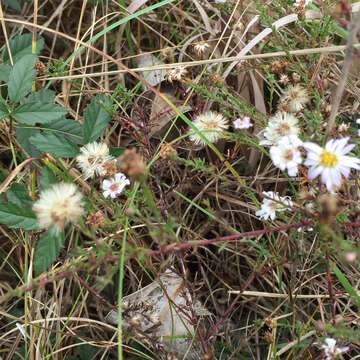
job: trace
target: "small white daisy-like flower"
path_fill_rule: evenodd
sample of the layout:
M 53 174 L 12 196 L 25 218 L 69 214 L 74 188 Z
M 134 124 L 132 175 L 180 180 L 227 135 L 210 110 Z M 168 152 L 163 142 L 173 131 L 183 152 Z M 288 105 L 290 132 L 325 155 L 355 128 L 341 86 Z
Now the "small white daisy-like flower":
M 166 77 L 167 81 L 171 83 L 175 80 L 179 81 L 183 79 L 182 78 L 186 76 L 187 72 L 185 66 L 181 65 L 178 66 L 172 69 L 168 69 L 167 72 Z
M 241 117 L 232 122 L 235 129 L 247 129 L 253 126 L 249 117 Z
M 284 171 L 286 169 L 287 169 L 289 176 L 296 176 L 298 172 L 298 166 L 302 161 L 301 154 L 298 147 L 302 145 L 302 141 L 295 135 L 290 135 L 280 139 L 277 145 L 270 148 L 270 155 L 274 165 Z
M 193 123 L 197 128 L 209 141 L 213 143 L 217 141 L 224 136 L 223 135 L 222 132 L 227 129 L 229 125 L 227 119 L 222 115 L 218 113 L 212 111 L 208 111 L 204 113 L 197 116 L 193 122 Z M 191 132 L 189 137 L 192 142 L 196 145 L 201 145 L 205 146 L 206 144 L 204 141 L 197 133 Z
M 303 109 L 305 104 L 309 102 L 309 98 L 307 90 L 305 88 L 298 84 L 295 85 L 291 85 L 283 91 L 283 93 L 280 99 L 280 103 L 285 104 L 283 103 L 288 104 L 291 112 L 297 112 Z
M 350 126 L 350 124 L 341 123 L 338 127 L 338 130 L 340 133 L 347 132 Z
M 289 210 L 292 205 L 292 202 L 289 197 L 280 197 L 278 193 L 270 191 L 265 193 L 265 191 L 261 193 L 274 200 L 267 199 L 269 198 L 264 198 L 260 209 L 256 211 L 255 215 L 262 219 L 266 220 L 270 217 L 273 221 L 276 217 L 276 211 L 282 211 Z
M 326 357 L 325 359 L 328 360 L 332 360 L 336 358 L 337 356 L 338 355 L 343 353 L 349 350 L 349 346 L 347 346 L 340 348 L 336 346 L 336 340 L 332 338 L 327 338 L 324 340 L 326 344 L 324 344 L 321 346 L 324 351 L 324 353 Z
M 87 179 L 94 176 L 95 174 L 100 176 L 105 175 L 106 171 L 103 166 L 107 162 L 111 161 L 111 157 L 109 154 L 109 148 L 105 143 L 101 143 L 93 142 L 81 147 L 80 154 L 76 157 L 76 161 L 78 166 L 81 170 L 84 175 L 84 178 Z
M 311 180 L 315 178 L 321 174 L 321 180 L 323 184 L 326 184 L 328 191 L 333 191 L 335 187 L 340 187 L 341 183 L 341 174 L 347 179 L 352 168 L 360 171 L 360 159 L 345 155 L 348 153 L 354 148 L 355 144 L 347 145 L 349 137 L 347 137 L 340 139 L 330 139 L 325 145 L 325 149 L 316 144 L 311 142 L 307 142 L 303 143 L 303 146 L 307 152 L 307 158 L 304 163 L 306 166 L 310 166 L 308 173 L 308 178 Z
M 40 193 L 40 197 L 33 206 L 33 209 L 37 216 L 38 223 L 41 227 L 48 228 L 55 226 L 60 230 L 62 230 L 66 222 L 76 222 L 77 218 L 83 214 L 84 210 L 82 206 L 82 196 L 74 184 L 68 183 L 61 183 L 50 186 L 50 188 Z
M 199 56 L 203 54 L 206 50 L 206 49 L 210 48 L 210 46 L 207 42 L 203 41 L 200 42 L 194 46 L 194 49 Z
M 284 112 L 277 112 L 274 116 L 270 118 L 267 126 L 262 133 L 264 139 L 259 142 L 260 145 L 277 145 L 278 141 L 283 137 L 287 136 L 294 135 L 298 136 L 300 131 L 298 124 L 298 120 L 291 114 Z
M 130 185 L 130 182 L 123 173 L 118 173 L 111 179 L 107 179 L 103 180 L 102 188 L 104 189 L 103 194 L 106 199 L 109 195 L 112 198 L 116 198 L 123 190 L 125 186 Z

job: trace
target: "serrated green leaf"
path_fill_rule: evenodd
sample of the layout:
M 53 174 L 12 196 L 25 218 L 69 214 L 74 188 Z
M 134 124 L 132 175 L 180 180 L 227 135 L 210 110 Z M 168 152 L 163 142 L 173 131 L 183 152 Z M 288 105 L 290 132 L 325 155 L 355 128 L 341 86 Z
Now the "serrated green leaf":
M 40 228 L 37 222 L 35 213 L 33 212 L 31 208 L 17 205 L 18 204 L 11 203 L 0 203 L 0 223 L 5 225 L 11 228 L 20 228 L 26 230 L 37 230 Z
M 41 151 L 36 148 L 35 146 L 30 143 L 30 140 L 31 136 L 35 135 L 40 132 L 39 131 L 36 127 L 27 126 L 27 127 L 18 125 L 16 128 L 15 135 L 17 140 L 28 154 L 31 157 L 38 157 L 41 155 Z
M 6 191 L 6 198 L 7 198 L 9 202 L 16 204 L 20 206 L 25 206 L 32 207 L 32 206 L 34 202 L 31 198 L 28 193 L 28 191 L 25 187 L 18 183 L 13 183 L 10 188 Z
M 41 90 L 33 92 L 30 93 L 27 97 L 22 99 L 21 103 L 23 104 L 28 103 L 34 103 L 38 102 L 43 103 L 53 103 L 55 98 L 55 92 L 51 90 L 47 89 L 41 89 Z
M 43 134 L 38 133 L 30 138 L 30 143 L 35 146 L 40 150 L 45 152 L 54 154 L 57 157 L 75 157 L 79 153 L 79 149 L 75 144 L 71 142 L 64 136 L 58 135 L 51 133 L 41 133 Z
M 83 144 L 83 129 L 82 125 L 74 120 L 63 118 L 54 121 L 46 125 L 46 127 L 43 127 L 43 130 L 49 129 L 49 131 L 53 131 L 55 130 L 58 135 L 62 134 L 68 136 L 69 140 L 77 144 Z
M 84 114 L 84 143 L 89 143 L 94 141 L 98 139 L 103 132 L 107 126 L 110 119 L 108 112 L 103 109 L 103 106 L 108 106 L 109 102 L 108 98 L 103 94 L 101 94 L 92 99 Z
M 0 96 L 0 120 L 6 118 L 9 114 L 8 108 L 6 103 L 4 99 Z
M 44 167 L 41 172 L 40 179 L 40 187 L 42 191 L 43 191 L 49 188 L 52 184 L 56 184 L 58 182 L 57 179 L 53 173 L 49 168 L 45 167 Z
M 16 36 L 9 40 L 9 44 L 11 51 L 12 57 L 15 64 L 18 60 L 24 56 L 32 54 L 32 34 L 28 33 L 29 34 L 24 34 Z M 41 36 L 37 36 L 36 50 L 36 54 L 40 53 L 44 46 L 44 40 Z M 7 47 L 5 47 L 3 54 L 3 62 L 9 62 L 9 56 Z
M 23 124 L 30 125 L 35 125 L 35 123 L 45 124 L 60 118 L 67 113 L 66 109 L 61 106 L 57 104 L 51 103 L 45 103 L 33 102 L 31 103 L 26 103 L 17 107 L 12 114 L 15 119 Z
M 36 276 L 40 274 L 44 271 L 48 269 L 53 262 L 58 258 L 60 249 L 64 246 L 64 236 L 63 232 L 58 230 L 58 229 L 54 227 L 44 232 L 40 238 L 36 247 L 34 259 L 34 270 Z
M 2 64 L 4 65 L 0 65 L 0 81 L 6 82 L 7 83 L 9 79 L 9 77 L 11 70 L 12 69 L 10 65 L 6 64 Z
M 36 59 L 36 55 L 26 55 L 17 61 L 14 65 L 11 71 L 9 76 L 8 87 L 8 91 L 10 99 L 13 103 L 18 103 L 22 97 L 26 96 L 31 89 L 32 83 L 36 76 L 36 71 L 34 70 L 34 66 Z

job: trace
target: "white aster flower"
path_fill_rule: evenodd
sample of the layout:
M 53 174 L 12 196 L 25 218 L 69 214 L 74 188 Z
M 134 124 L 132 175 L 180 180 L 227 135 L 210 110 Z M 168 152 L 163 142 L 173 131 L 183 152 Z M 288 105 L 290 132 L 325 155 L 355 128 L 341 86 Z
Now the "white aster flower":
M 264 198 L 260 209 L 256 211 L 255 215 L 262 219 L 266 220 L 270 217 L 273 221 L 276 217 L 276 211 L 281 211 L 290 210 L 289 206 L 292 206 L 292 202 L 289 197 L 280 197 L 278 193 L 270 191 L 265 193 L 265 191 L 261 193 L 274 200 L 267 199 L 269 198 Z
M 116 198 L 123 190 L 126 185 L 130 185 L 130 182 L 123 173 L 118 173 L 111 179 L 107 179 L 103 180 L 103 182 L 102 187 L 104 191 L 103 192 L 104 197 L 107 198 L 110 194 L 111 198 Z
M 227 129 L 229 125 L 227 119 L 222 115 L 218 113 L 212 111 L 208 111 L 196 117 L 193 123 L 202 134 L 204 136 L 211 142 L 213 143 L 217 141 L 224 136 L 222 132 Z M 191 132 L 189 137 L 192 142 L 196 145 L 200 145 L 205 146 L 206 144 L 204 141 L 197 133 Z
M 235 129 L 247 129 L 253 126 L 249 117 L 241 117 L 232 122 Z
M 109 148 L 105 143 L 101 143 L 93 142 L 81 147 L 80 154 L 76 157 L 76 161 L 78 166 L 81 170 L 84 175 L 84 178 L 87 179 L 94 176 L 95 174 L 100 176 L 105 175 L 106 171 L 103 166 L 107 162 L 111 161 L 111 157 L 109 154 Z
M 343 353 L 349 350 L 349 347 L 347 346 L 340 348 L 336 346 L 336 340 L 331 338 L 327 338 L 324 340 L 326 344 L 324 344 L 321 346 L 324 350 L 324 353 L 326 357 L 325 359 L 328 360 L 332 360 L 336 358 L 337 356 L 338 355 Z
M 355 144 L 347 145 L 349 137 L 346 137 L 341 139 L 334 139 L 330 140 L 326 143 L 325 148 L 323 148 L 316 144 L 311 142 L 307 142 L 303 143 L 303 146 L 307 152 L 307 158 L 304 163 L 306 166 L 310 166 L 308 173 L 308 178 L 311 180 L 315 178 L 321 174 L 321 180 L 323 184 L 326 184 L 328 191 L 333 191 L 333 187 L 340 187 L 341 183 L 341 175 L 348 179 L 351 168 L 358 170 L 360 170 L 360 159 L 345 155 L 348 153 L 354 148 Z
M 297 112 L 303 109 L 305 104 L 309 102 L 309 98 L 307 90 L 298 84 L 294 85 L 290 85 L 284 90 L 282 95 L 280 99 L 280 103 L 284 104 L 284 103 L 289 105 L 291 113 L 292 112 Z
M 298 166 L 302 161 L 301 154 L 298 147 L 302 145 L 302 141 L 295 135 L 291 135 L 282 138 L 279 140 L 277 145 L 270 148 L 270 153 L 271 159 L 274 165 L 279 168 L 283 171 L 287 169 L 289 176 L 296 176 L 298 172 Z
M 82 197 L 75 185 L 68 183 L 61 183 L 50 186 L 50 188 L 40 193 L 40 197 L 33 206 L 33 209 L 37 216 L 38 223 L 41 227 L 48 228 L 55 226 L 60 230 L 62 230 L 65 222 L 76 222 L 77 218 L 83 214 L 84 210 L 82 206 Z
M 259 142 L 260 145 L 277 145 L 280 139 L 286 136 L 294 135 L 298 136 L 300 131 L 297 118 L 291 114 L 284 112 L 277 112 L 274 116 L 270 118 L 267 126 L 262 133 L 264 139 Z

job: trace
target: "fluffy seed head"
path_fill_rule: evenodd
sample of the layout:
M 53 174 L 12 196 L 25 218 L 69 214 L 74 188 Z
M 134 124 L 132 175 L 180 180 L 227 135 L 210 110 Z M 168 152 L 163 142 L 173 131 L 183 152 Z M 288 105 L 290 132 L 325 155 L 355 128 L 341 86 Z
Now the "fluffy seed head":
M 84 175 L 84 178 L 87 179 L 95 175 L 95 174 L 101 176 L 106 174 L 106 170 L 104 167 L 105 164 L 111 160 L 111 156 L 109 154 L 109 147 L 104 143 L 100 143 L 95 142 L 87 144 L 80 149 L 80 154 L 76 157 L 76 161 L 78 166 L 81 170 Z
M 222 132 L 227 129 L 229 125 L 227 119 L 222 115 L 218 113 L 212 111 L 208 111 L 196 117 L 193 123 L 198 129 L 210 142 L 214 143 L 224 136 L 223 135 Z M 205 146 L 206 144 L 203 140 L 197 133 L 191 132 L 190 139 L 195 145 L 200 145 Z
M 79 216 L 83 215 L 84 211 L 82 204 L 82 197 L 75 185 L 68 183 L 60 183 L 51 186 L 50 188 L 40 193 L 40 199 L 34 203 L 33 209 L 36 214 L 39 225 L 45 228 L 56 227 L 60 230 L 62 230 L 66 222 L 75 222 Z
M 309 102 L 309 98 L 307 90 L 298 84 L 294 85 L 291 85 L 283 91 L 283 95 L 280 99 L 280 103 L 285 103 L 289 105 L 291 113 L 292 112 L 297 112 L 303 109 L 305 104 Z
M 274 116 L 270 118 L 267 126 L 263 132 L 264 139 L 260 141 L 260 145 L 277 145 L 280 139 L 287 136 L 293 135 L 298 136 L 300 131 L 297 119 L 291 114 L 284 112 L 277 112 Z

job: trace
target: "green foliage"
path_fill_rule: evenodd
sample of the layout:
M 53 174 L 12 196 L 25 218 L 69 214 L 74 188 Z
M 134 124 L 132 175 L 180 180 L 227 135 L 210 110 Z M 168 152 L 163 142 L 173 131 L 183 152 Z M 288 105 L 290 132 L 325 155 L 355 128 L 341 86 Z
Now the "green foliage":
M 34 70 L 34 66 L 36 59 L 36 55 L 26 55 L 16 62 L 13 67 L 9 75 L 8 88 L 9 95 L 11 102 L 15 103 L 19 102 L 22 97 L 26 96 L 28 92 L 30 92 L 32 85 L 32 83 L 36 76 L 36 71 Z
M 59 135 L 52 133 L 41 133 L 43 134 L 38 133 L 30 138 L 30 143 L 35 146 L 40 150 L 49 153 L 53 154 L 57 157 L 75 157 L 79 152 L 78 147 L 64 136 Z
M 56 184 L 58 182 L 55 176 L 49 168 L 45 167 L 44 167 L 41 172 L 40 179 L 40 187 L 42 191 L 43 191 L 49 188 L 52 184 Z
M 14 64 L 20 59 L 27 55 L 32 55 L 32 34 L 28 33 L 28 34 L 19 35 L 9 40 L 9 44 L 12 57 Z M 44 39 L 38 35 L 36 45 L 36 54 L 40 53 L 44 46 Z M 9 55 L 7 47 L 4 47 L 4 50 L 2 56 L 4 62 L 9 64 L 10 60 Z
M 15 109 L 12 115 L 14 118 L 23 124 L 30 125 L 34 125 L 37 123 L 44 124 L 52 121 L 57 119 L 61 117 L 67 113 L 66 109 L 59 105 L 52 103 L 32 102 L 21 105 Z
M 9 112 L 8 108 L 4 99 L 0 97 L 0 120 L 1 120 L 7 117 L 9 113 Z
M 38 275 L 44 271 L 56 260 L 59 255 L 60 250 L 64 245 L 64 236 L 63 232 L 58 230 L 58 229 L 54 227 L 44 232 L 40 238 L 35 251 L 34 270 L 36 275 Z
M 0 65 L 0 81 L 7 82 L 8 82 L 10 73 L 12 68 L 11 67 L 9 64 L 2 64 L 4 65 Z
M 6 203 L 0 203 L 0 223 L 6 225 L 11 228 L 19 228 L 25 230 L 38 230 L 39 226 L 36 220 L 36 216 L 32 209 L 23 205 L 18 205 L 14 203 L 8 202 Z
M 30 197 L 28 193 L 28 191 L 25 187 L 18 183 L 13 183 L 6 193 L 7 200 L 10 202 L 20 206 L 27 206 L 31 207 L 33 205 L 33 201 Z
M 108 111 L 104 110 L 104 106 L 109 106 L 109 100 L 105 95 L 101 94 L 92 99 L 91 103 L 87 108 L 84 114 L 84 143 L 89 143 L 94 141 L 98 139 L 108 125 L 110 118 Z
M 21 6 L 19 2 L 17 1 L 19 0 L 4 0 L 4 5 L 8 5 L 11 9 L 18 11 L 21 11 Z

